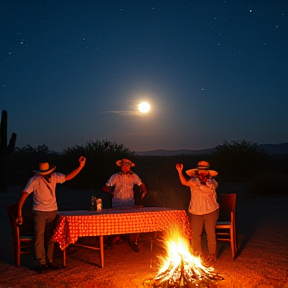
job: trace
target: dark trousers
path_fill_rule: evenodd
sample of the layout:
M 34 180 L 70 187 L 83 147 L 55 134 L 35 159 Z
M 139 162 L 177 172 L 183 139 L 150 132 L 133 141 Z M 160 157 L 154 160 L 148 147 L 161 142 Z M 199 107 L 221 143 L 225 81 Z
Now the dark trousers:
M 216 236 L 216 223 L 218 219 L 219 215 L 219 208 L 215 211 L 207 214 L 201 215 L 194 215 L 190 213 L 189 214 L 189 218 L 191 227 L 192 237 L 192 248 L 194 253 L 202 254 L 202 248 L 201 237 L 203 232 L 203 228 L 204 228 L 207 235 L 207 240 L 208 250 L 209 254 L 215 254 L 216 252 L 217 245 Z
M 52 263 L 53 257 L 53 253 L 54 243 L 51 238 L 52 238 L 54 230 L 56 226 L 56 221 L 57 211 L 45 212 L 41 211 L 37 211 L 33 210 L 34 220 L 35 242 L 35 248 L 36 258 L 39 264 L 46 265 L 47 261 Z

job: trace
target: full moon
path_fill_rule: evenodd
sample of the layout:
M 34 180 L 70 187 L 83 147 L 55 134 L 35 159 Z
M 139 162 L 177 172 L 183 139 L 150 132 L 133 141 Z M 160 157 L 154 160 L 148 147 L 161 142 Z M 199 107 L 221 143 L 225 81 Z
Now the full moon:
M 150 104 L 147 102 L 141 102 L 138 106 L 139 111 L 142 113 L 146 113 L 150 111 Z

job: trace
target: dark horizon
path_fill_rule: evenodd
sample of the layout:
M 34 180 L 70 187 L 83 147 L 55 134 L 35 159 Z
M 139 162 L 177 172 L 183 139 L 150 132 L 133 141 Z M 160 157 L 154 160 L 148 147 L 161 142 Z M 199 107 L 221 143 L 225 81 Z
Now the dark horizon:
M 224 144 L 222 143 L 220 144 L 210 148 L 202 149 L 178 149 L 174 150 L 166 149 L 158 149 L 138 151 L 134 151 L 137 156 L 159 156 L 164 155 L 162 156 L 185 155 L 207 155 L 211 154 L 214 149 L 218 146 Z M 262 144 L 254 143 L 250 141 L 246 140 L 242 140 L 252 144 L 257 144 L 260 148 L 264 148 L 268 154 L 280 155 L 281 154 L 288 154 L 288 142 L 281 143 L 277 144 L 270 143 L 266 144 Z M 33 146 L 29 144 L 26 145 L 21 147 L 17 145 L 16 146 L 17 149 L 22 149 L 28 146 L 30 146 L 34 149 L 40 146 L 44 146 L 48 147 L 48 150 L 52 152 L 61 153 L 66 149 L 71 148 L 75 147 L 74 146 L 68 147 L 64 149 L 61 151 L 57 151 L 49 149 L 49 146 L 48 146 L 44 144 Z M 127 148 L 131 151 L 133 151 L 129 147 L 125 147 Z M 229 144 L 233 141 L 228 141 Z M 120 145 L 122 144 L 120 143 L 116 143 Z M 238 142 L 240 141 L 235 141 Z M 16 143 L 17 144 L 17 140 Z

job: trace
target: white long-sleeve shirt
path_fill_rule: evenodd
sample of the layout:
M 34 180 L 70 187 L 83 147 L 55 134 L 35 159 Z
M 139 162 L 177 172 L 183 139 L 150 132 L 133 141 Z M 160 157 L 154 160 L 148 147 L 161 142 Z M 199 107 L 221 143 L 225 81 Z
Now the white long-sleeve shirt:
M 112 207 L 119 206 L 134 206 L 135 204 L 133 186 L 136 185 L 141 186 L 142 182 L 138 175 L 133 172 L 127 173 L 127 174 L 120 172 L 119 173 L 113 174 L 107 182 L 106 185 L 109 186 L 115 186 L 113 199 L 112 200 Z
M 197 215 L 201 215 L 210 213 L 218 209 L 219 208 L 219 204 L 217 202 L 217 197 L 216 190 L 215 190 L 218 186 L 217 180 L 213 179 L 209 179 L 206 183 L 206 185 L 201 183 L 199 179 L 195 177 L 191 177 L 187 182 L 187 186 L 191 187 L 190 188 L 191 194 L 191 198 L 189 206 L 189 212 L 192 214 Z

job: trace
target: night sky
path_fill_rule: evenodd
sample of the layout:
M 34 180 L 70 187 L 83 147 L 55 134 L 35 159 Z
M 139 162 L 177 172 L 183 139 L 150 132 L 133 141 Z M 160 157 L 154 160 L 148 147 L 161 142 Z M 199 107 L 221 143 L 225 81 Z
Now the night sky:
M 245 140 L 261 144 L 279 144 L 288 141 L 287 125 L 288 121 L 288 0 L 223 1 L 211 0 L 186 1 L 178 0 L 145 1 L 61 0 L 50 1 L 42 0 L 1 0 L 0 5 L 0 28 L 1 34 L 0 57 L 0 110 L 8 110 L 8 138 L 13 132 L 17 133 L 16 147 L 30 145 L 34 147 L 45 144 L 49 149 L 58 151 L 97 140 L 107 140 L 124 145 L 133 151 L 190 149 L 195 150 L 215 147 L 226 141 L 240 141 Z M 138 104 L 142 101 L 150 102 L 151 110 L 145 114 L 138 112 Z

